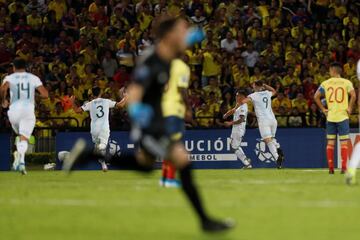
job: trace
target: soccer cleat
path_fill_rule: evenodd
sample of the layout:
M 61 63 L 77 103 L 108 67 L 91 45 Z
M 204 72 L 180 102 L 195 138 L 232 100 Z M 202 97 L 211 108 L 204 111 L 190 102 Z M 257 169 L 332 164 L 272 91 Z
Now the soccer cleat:
M 66 158 L 64 159 L 62 169 L 63 170 L 67 172 L 69 172 L 72 170 L 73 170 L 74 165 L 83 152 L 86 150 L 86 143 L 84 139 L 79 139 L 77 141 L 72 149 Z
M 27 175 L 27 172 L 25 167 L 25 163 L 20 163 L 18 169 L 19 172 L 23 175 Z
M 211 233 L 220 232 L 224 231 L 229 230 L 235 226 L 235 222 L 232 220 L 228 219 L 224 221 L 219 221 L 208 219 L 210 220 L 203 221 L 202 223 L 202 227 L 203 231 Z
M 329 174 L 335 174 L 335 173 L 334 169 L 329 169 Z
M 346 169 L 342 169 L 341 172 L 341 174 L 345 174 L 346 173 Z
M 282 150 L 282 149 L 279 148 L 277 149 L 279 156 L 276 162 L 277 163 L 277 167 L 278 169 L 282 169 L 283 167 L 284 158 L 284 154 Z
M 181 183 L 178 180 L 174 179 L 166 179 L 164 182 L 164 187 L 167 188 L 179 188 L 181 187 Z
M 107 165 L 105 161 L 99 161 L 101 165 L 102 169 L 103 172 L 107 172 L 108 170 L 108 169 Z
M 345 177 L 345 181 L 347 185 L 355 185 L 356 183 L 356 171 L 355 169 L 351 169 L 349 168 L 346 173 Z
M 243 169 L 252 169 L 252 165 L 251 164 L 243 166 L 242 170 Z

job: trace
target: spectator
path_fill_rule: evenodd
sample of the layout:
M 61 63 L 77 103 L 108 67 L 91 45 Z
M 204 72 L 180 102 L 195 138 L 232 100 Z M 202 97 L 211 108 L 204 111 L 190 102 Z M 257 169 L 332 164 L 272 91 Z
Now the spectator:
M 253 73 L 253 69 L 255 66 L 258 60 L 259 54 L 258 52 L 254 50 L 253 45 L 252 43 L 248 43 L 247 48 L 247 50 L 243 52 L 241 56 L 244 58 L 245 62 L 245 63 L 249 69 L 250 73 Z
M 226 50 L 227 52 L 231 53 L 235 52 L 234 51 L 238 46 L 238 42 L 233 39 L 233 36 L 231 32 L 227 32 L 226 37 L 225 39 L 221 40 L 221 48 Z
M 106 77 L 111 78 L 113 77 L 116 72 L 116 71 L 118 68 L 118 64 L 115 58 L 113 58 L 111 51 L 107 50 L 105 53 L 105 55 L 102 62 L 102 67 L 104 70 Z
M 288 126 L 293 127 L 301 127 L 303 124 L 302 118 L 299 113 L 298 109 L 295 106 L 292 110 L 291 114 L 288 118 Z
M 194 14 L 195 15 L 191 17 L 191 21 L 198 27 L 201 28 L 205 25 L 206 25 L 207 21 L 206 23 L 206 18 L 202 15 L 202 11 L 200 9 L 196 9 Z
M 286 114 L 290 113 L 292 106 L 290 99 L 286 96 L 285 96 L 284 92 L 278 92 L 277 97 L 273 99 L 272 103 L 273 109 L 275 113 L 280 113 L 280 107 L 284 108 L 284 112 L 282 112 Z

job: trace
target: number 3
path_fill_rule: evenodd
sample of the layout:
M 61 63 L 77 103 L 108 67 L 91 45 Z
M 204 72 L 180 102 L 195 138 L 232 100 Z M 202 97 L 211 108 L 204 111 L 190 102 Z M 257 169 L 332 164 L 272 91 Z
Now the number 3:
M 104 115 L 103 106 L 99 106 L 97 107 L 98 113 L 95 115 L 99 118 L 102 118 Z

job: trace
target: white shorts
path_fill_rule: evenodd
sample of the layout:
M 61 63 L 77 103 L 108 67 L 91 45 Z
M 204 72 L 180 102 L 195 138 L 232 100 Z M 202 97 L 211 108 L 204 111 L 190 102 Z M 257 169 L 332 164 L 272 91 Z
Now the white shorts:
M 33 132 L 35 125 L 36 119 L 35 115 L 34 110 L 32 107 L 26 106 L 28 107 L 13 107 L 9 109 L 8 113 L 8 117 L 13 129 L 17 135 L 23 136 L 27 138 L 28 139 L 30 138 Z
M 102 144 L 106 146 L 108 145 L 109 137 L 110 137 L 110 133 L 106 131 L 102 131 L 98 132 L 93 132 L 91 133 L 92 137 L 92 140 L 95 145 L 99 145 Z
M 277 122 L 276 120 L 274 121 L 265 122 L 261 123 L 259 121 L 259 129 L 261 137 L 263 140 L 269 138 L 275 138 L 277 129 Z
M 242 139 L 244 135 L 244 133 L 240 132 L 235 132 L 231 134 L 231 147 L 234 149 L 239 149 L 237 148 L 241 147 L 241 145 Z

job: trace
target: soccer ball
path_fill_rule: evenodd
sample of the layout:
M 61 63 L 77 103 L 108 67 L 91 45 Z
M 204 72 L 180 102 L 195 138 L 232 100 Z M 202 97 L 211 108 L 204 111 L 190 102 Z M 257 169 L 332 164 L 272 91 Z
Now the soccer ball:
M 116 140 L 110 139 L 108 143 L 108 154 L 111 156 L 120 156 L 121 154 L 121 149 L 119 145 Z
M 255 153 L 259 160 L 263 162 L 270 163 L 275 160 L 271 153 L 266 151 L 266 147 L 267 147 L 265 142 L 260 140 L 259 140 L 256 145 Z

